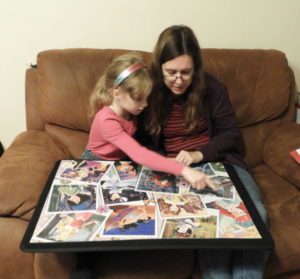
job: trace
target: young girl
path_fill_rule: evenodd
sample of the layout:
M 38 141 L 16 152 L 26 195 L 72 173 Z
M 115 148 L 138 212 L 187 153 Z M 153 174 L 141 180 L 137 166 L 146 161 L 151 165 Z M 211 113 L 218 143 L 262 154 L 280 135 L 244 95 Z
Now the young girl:
M 147 105 L 147 99 L 152 89 L 152 81 L 148 70 L 145 65 L 137 54 L 126 54 L 115 59 L 108 67 L 105 73 L 99 80 L 91 97 L 91 102 L 93 121 L 90 132 L 88 143 L 86 149 L 82 155 L 82 159 L 121 160 L 128 157 L 137 163 L 155 170 L 182 176 L 194 187 L 203 188 L 207 185 L 214 188 L 213 184 L 207 176 L 203 173 L 186 166 L 173 160 L 168 159 L 140 145 L 133 137 L 137 128 L 136 116 L 140 114 Z

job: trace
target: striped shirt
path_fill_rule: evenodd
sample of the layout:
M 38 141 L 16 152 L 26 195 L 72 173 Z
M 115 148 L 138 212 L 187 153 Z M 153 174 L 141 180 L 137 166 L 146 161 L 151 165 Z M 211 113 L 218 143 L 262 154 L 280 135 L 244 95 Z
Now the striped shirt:
M 193 130 L 189 131 L 184 127 L 184 123 L 185 115 L 183 104 L 179 102 L 174 101 L 171 105 L 168 119 L 163 128 L 164 147 L 168 157 L 176 157 L 178 153 L 182 150 L 189 151 L 197 151 L 202 145 L 206 144 L 209 140 L 208 130 L 205 119 L 203 115 L 200 116 L 199 123 L 198 127 L 194 128 Z

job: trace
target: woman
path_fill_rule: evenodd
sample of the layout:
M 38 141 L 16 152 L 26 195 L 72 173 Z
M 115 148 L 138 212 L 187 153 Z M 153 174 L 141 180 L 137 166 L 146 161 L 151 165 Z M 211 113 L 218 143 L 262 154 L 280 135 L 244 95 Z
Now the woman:
M 163 31 L 160 35 L 154 50 L 152 68 L 154 83 L 153 91 L 150 96 L 148 107 L 143 116 L 147 121 L 140 121 L 140 130 L 145 129 L 140 135 L 143 144 L 152 144 L 154 148 L 162 151 L 169 157 L 173 157 L 179 162 L 187 166 L 193 163 L 219 161 L 232 164 L 247 189 L 263 220 L 267 223 L 267 215 L 257 186 L 248 171 L 240 155 L 241 137 L 235 118 L 226 87 L 212 76 L 203 71 L 200 47 L 196 37 L 190 27 L 179 25 L 181 26 L 172 26 Z M 241 278 L 242 273 L 247 278 L 262 278 L 267 255 L 265 251 L 231 251 L 199 250 L 199 257 L 203 278 Z

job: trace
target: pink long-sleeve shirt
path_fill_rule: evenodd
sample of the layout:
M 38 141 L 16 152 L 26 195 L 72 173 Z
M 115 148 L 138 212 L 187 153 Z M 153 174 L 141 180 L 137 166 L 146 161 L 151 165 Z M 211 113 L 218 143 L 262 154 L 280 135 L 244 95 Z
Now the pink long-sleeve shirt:
M 152 169 L 177 175 L 180 175 L 184 166 L 174 160 L 170 160 L 159 154 L 154 152 L 139 144 L 133 137 L 137 128 L 137 124 L 135 120 L 126 120 L 119 116 L 108 107 L 104 107 L 98 112 L 96 114 L 93 121 L 89 136 L 89 140 L 86 148 L 91 151 L 96 155 L 106 160 L 121 160 L 127 156 L 137 163 L 143 165 Z

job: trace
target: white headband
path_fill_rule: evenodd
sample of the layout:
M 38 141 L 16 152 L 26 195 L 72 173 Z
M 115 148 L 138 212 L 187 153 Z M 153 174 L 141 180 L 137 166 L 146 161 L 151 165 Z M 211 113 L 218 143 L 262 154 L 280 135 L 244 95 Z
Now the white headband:
M 141 63 L 135 63 L 133 64 L 121 72 L 116 79 L 113 84 L 113 89 L 116 89 L 128 76 L 142 68 L 146 67 L 145 64 Z

